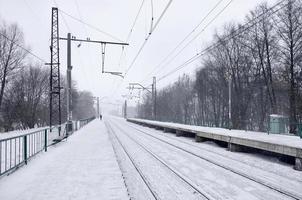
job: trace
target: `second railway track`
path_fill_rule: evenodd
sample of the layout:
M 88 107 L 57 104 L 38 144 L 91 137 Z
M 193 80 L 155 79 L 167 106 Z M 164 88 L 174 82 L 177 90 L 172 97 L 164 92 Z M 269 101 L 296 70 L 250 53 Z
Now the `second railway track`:
M 155 136 L 142 130 L 129 125 L 128 126 L 156 140 L 171 146 L 182 151 L 187 153 L 191 155 L 199 158 L 208 162 L 224 169 L 230 172 L 240 176 L 256 183 L 266 187 L 270 189 L 271 190 L 275 191 L 292 199 L 302 199 L 301 197 L 296 195 L 277 187 L 257 179 L 241 172 L 235 170 L 231 168 L 224 165 L 222 165 L 218 163 L 196 154 L 186 149 L 182 148 Z M 128 137 L 132 137 L 128 134 L 116 124 L 114 125 L 119 128 L 119 130 L 125 133 Z M 133 137 L 132 140 L 135 140 Z

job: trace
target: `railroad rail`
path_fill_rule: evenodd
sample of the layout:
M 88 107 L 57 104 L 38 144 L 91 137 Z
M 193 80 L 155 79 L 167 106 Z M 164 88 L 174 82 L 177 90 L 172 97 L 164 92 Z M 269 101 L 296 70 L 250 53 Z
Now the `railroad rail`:
M 193 156 L 197 157 L 210 163 L 216 166 L 220 167 L 224 169 L 240 176 L 254 182 L 266 187 L 277 192 L 287 196 L 293 199 L 302 199 L 302 196 L 298 196 L 282 189 L 278 187 L 257 179 L 254 177 L 250 176 L 246 173 L 244 173 L 237 171 L 232 168 L 222 164 L 214 161 L 202 156 L 183 148 L 171 143 L 164 140 L 153 135 L 135 127 L 128 125 L 129 126 L 138 131 L 148 136 L 161 142 L 171 146 L 189 154 Z

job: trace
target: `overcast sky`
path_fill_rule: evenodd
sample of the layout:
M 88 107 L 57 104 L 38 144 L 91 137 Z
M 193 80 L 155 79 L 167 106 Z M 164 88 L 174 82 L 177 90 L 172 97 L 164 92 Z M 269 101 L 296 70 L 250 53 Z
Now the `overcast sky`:
M 206 15 L 219 1 L 219 5 L 191 36 L 188 41 L 201 31 L 231 0 L 183 0 L 174 0 L 150 37 L 144 48 L 132 66 L 124 80 L 119 77 L 101 73 L 101 46 L 97 44 L 82 44 L 80 48 L 77 48 L 78 43 L 72 43 L 72 52 L 73 78 L 77 83 L 79 89 L 91 91 L 96 96 L 107 97 L 107 101 L 116 102 L 122 99 L 121 94 L 127 94 L 126 88 L 129 82 L 137 82 L 147 85 L 151 84 L 153 74 L 147 76 L 176 46 Z M 84 39 L 88 37 L 92 40 L 98 40 L 119 42 L 116 38 L 125 41 L 143 0 L 14 0 L 0 0 L 0 18 L 9 23 L 16 22 L 24 32 L 26 44 L 32 51 L 46 61 L 50 61 L 50 54 L 49 50 L 51 26 L 51 7 L 58 7 L 63 11 L 114 36 L 113 38 L 74 20 L 70 17 L 60 12 L 59 18 L 60 36 L 65 38 L 69 31 L 78 38 Z M 263 0 L 233 0 L 225 10 L 182 52 L 171 62 L 166 65 L 161 66 L 159 71 L 155 74 L 158 78 L 175 68 L 203 49 L 211 40 L 213 33 L 220 30 L 224 24 L 234 22 L 243 22 L 246 14 Z M 129 46 L 125 47 L 123 52 L 121 46 L 107 45 L 106 49 L 105 70 L 125 72 L 130 65 L 148 34 L 150 29 L 152 13 L 151 0 L 145 0 L 140 14 L 132 32 L 129 42 Z M 196 70 L 197 61 L 192 63 L 187 67 L 157 83 L 159 89 L 175 80 L 181 74 L 185 72 L 191 74 Z M 169 1 L 165 0 L 153 0 L 153 9 L 154 23 L 157 21 Z M 66 68 L 66 42 L 60 41 L 61 72 L 65 74 Z M 277 0 L 268 0 L 269 5 L 273 5 Z

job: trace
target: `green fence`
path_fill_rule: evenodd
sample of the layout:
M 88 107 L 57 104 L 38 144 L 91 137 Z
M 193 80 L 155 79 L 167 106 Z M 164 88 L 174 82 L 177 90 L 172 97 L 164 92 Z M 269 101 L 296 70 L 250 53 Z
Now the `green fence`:
M 66 123 L 56 126 L 51 127 L 53 128 L 42 128 L 36 131 L 16 136 L 3 139 L 0 139 L 0 177 L 3 175 L 8 173 L 25 164 L 33 157 L 42 151 L 46 151 L 49 146 L 54 144 L 54 140 L 61 138 L 65 138 L 71 134 L 75 131 L 81 128 L 96 118 L 92 117 L 90 118 L 72 122 L 73 131 L 67 133 L 67 128 Z

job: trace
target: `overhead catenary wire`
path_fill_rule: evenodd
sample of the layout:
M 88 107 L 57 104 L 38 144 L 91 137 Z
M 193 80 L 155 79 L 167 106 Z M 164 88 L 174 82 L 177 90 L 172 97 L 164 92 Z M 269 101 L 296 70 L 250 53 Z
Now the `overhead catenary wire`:
M 153 27 L 152 28 L 148 35 L 145 39 L 143 43 L 139 49 L 137 53 L 129 66 L 126 71 L 124 75 L 124 77 L 126 77 L 129 71 L 133 66 L 138 57 L 142 51 L 146 44 L 153 32 L 156 28 L 166 12 L 171 4 L 173 0 L 169 0 L 169 1 L 163 11 Z
M 132 34 L 137 21 L 142 9 L 145 2 L 145 0 L 142 0 L 141 4 L 140 5 L 137 13 L 132 24 L 129 32 L 126 38 L 126 43 L 129 43 L 130 39 Z M 120 65 L 122 58 L 123 55 L 125 50 L 125 48 L 123 45 L 121 53 L 119 60 L 119 62 L 118 66 L 120 67 Z
M 60 12 L 74 20 L 86 25 L 86 26 L 99 32 L 112 38 L 113 39 L 117 40 L 121 42 L 123 42 L 122 40 L 115 36 L 111 34 L 104 31 L 97 27 L 83 21 L 84 20 L 79 19 L 76 17 L 75 17 L 72 15 L 66 12 L 61 9 L 58 9 Z
M 85 70 L 87 68 L 85 67 L 80 68 L 82 69 L 86 80 L 88 80 L 88 83 L 91 89 L 94 84 L 92 84 L 92 80 L 88 78 L 88 77 Z M 78 3 L 78 0 L 74 0 L 77 10 L 79 16 L 82 21 L 84 21 L 82 16 L 83 16 L 80 10 L 80 7 Z M 87 38 L 89 35 L 85 24 L 81 23 L 83 27 L 84 32 Z M 84 66 L 82 58 L 80 53 L 77 51 L 80 60 L 81 66 Z M 89 47 L 88 52 L 91 58 L 91 50 Z M 90 58 L 89 61 L 91 67 L 92 65 L 91 59 Z M 88 44 L 90 48 L 90 43 L 88 43 Z M 78 48 L 80 44 L 81 46 L 81 42 L 78 46 Z
M 126 42 L 129 42 L 131 36 L 133 32 L 133 30 L 135 26 L 137 21 L 142 9 L 145 2 L 145 0 L 142 0 L 141 4 L 140 5 L 137 13 L 131 27 L 126 39 Z
M 184 49 L 188 47 L 189 45 L 190 44 L 202 33 L 219 17 L 233 1 L 234 0 L 230 0 L 218 13 L 214 16 L 212 20 L 208 22 L 202 30 L 196 35 L 182 48 L 181 48 L 179 52 L 178 51 L 176 55 L 174 55 L 167 63 L 166 62 L 164 67 L 161 68 L 156 72 L 158 72 L 164 69 L 164 68 L 166 66 L 178 57 L 178 55 L 184 51 Z
M 62 15 L 61 15 L 64 23 L 69 32 L 71 32 L 71 30 L 68 24 L 67 23 L 67 22 L 64 16 Z M 53 1 L 57 8 L 60 8 L 59 7 L 59 6 L 57 2 L 55 1 L 57 0 L 53 0 Z M 60 9 L 58 9 L 58 10 L 59 10 Z
M 219 0 L 214 6 L 201 20 L 193 29 L 193 30 L 188 33 L 173 49 L 160 63 L 156 66 L 146 75 L 142 81 L 143 82 L 157 69 L 173 54 L 188 38 L 193 34 L 196 30 L 211 14 L 224 0 Z M 199 32 L 198 36 L 200 34 Z
M 131 36 L 134 30 L 134 28 L 137 22 L 139 16 L 142 10 L 143 6 L 145 2 L 145 0 L 142 0 L 141 4 L 140 5 L 136 15 L 132 24 L 129 32 L 126 38 L 126 43 L 129 43 Z M 120 70 L 121 66 L 120 67 L 122 60 L 124 54 L 125 56 L 128 47 L 126 47 L 122 46 L 121 54 L 120 55 L 118 65 L 118 70 Z M 116 82 L 116 78 L 113 83 L 114 86 Z M 152 19 L 153 17 L 153 11 L 152 12 Z M 153 9 L 153 7 L 151 8 Z M 119 87 L 118 85 L 117 87 Z
M 152 34 L 154 30 L 155 30 L 159 23 L 162 19 L 164 15 L 167 11 L 171 4 L 173 0 L 169 0 L 169 1 L 161 14 L 159 18 L 153 27 L 151 31 L 145 39 L 143 43 L 139 49 L 139 50 L 129 66 L 125 72 L 124 76 L 124 80 L 123 78 L 115 89 L 114 89 L 112 94 L 111 97 L 114 95 L 121 85 L 125 79 L 128 74 L 129 71 L 133 66 L 135 62 L 145 46 L 148 40 Z
M 238 28 L 235 32 L 235 34 L 231 34 L 227 35 L 224 39 L 223 37 L 222 40 L 226 41 L 234 38 L 243 33 L 252 27 L 262 19 L 260 19 L 259 21 L 255 21 L 271 11 L 270 15 L 272 15 L 276 13 L 280 10 L 286 6 L 287 5 L 284 5 L 274 11 L 272 11 L 275 8 L 282 4 L 282 3 L 287 0 L 282 0 L 261 14 L 246 23 Z M 157 82 L 158 82 L 173 74 L 183 68 L 187 66 L 194 61 L 199 58 L 207 52 L 221 45 L 221 43 L 217 42 L 216 43 L 206 48 L 199 53 L 195 55 L 177 67 L 159 78 L 158 78 Z

